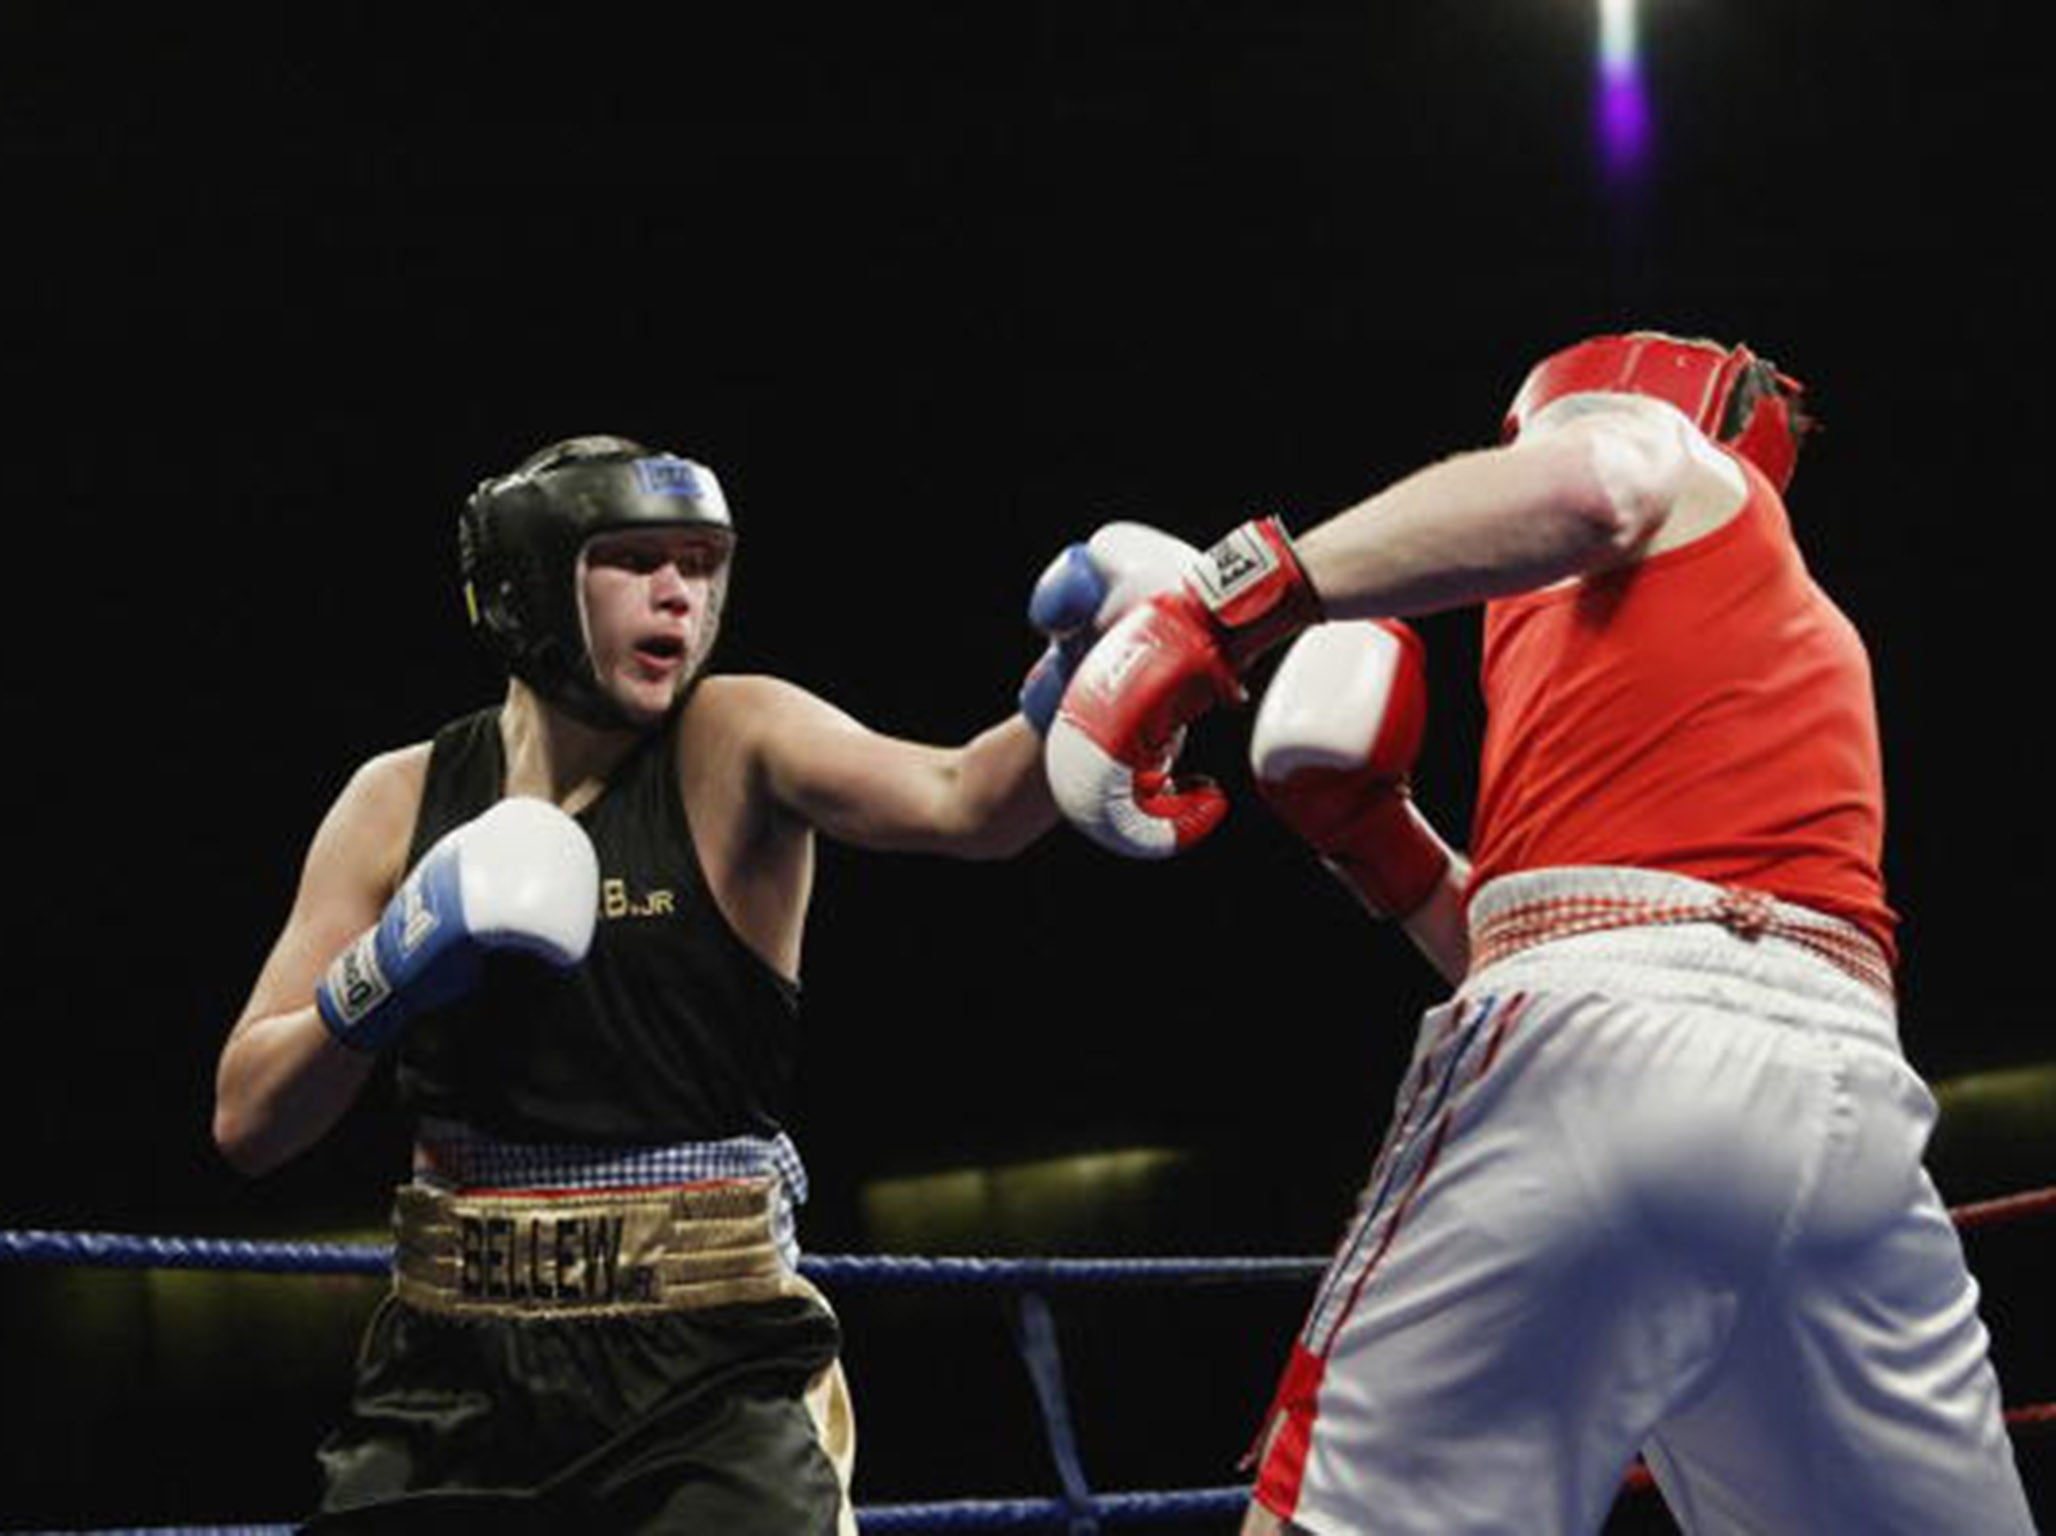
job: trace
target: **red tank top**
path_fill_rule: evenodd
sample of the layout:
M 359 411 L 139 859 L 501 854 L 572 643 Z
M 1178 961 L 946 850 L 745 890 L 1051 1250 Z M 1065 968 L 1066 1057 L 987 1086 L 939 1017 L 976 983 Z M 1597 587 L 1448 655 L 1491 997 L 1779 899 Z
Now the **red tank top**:
M 1760 474 L 1744 462 L 1748 499 L 1733 519 L 1699 540 L 1577 583 L 1492 602 L 1485 613 L 1481 679 L 1488 713 L 1472 839 L 1473 891 L 1495 876 L 1549 866 L 1623 864 L 1747 887 L 1856 923 L 1895 957 L 1895 916 L 1886 903 L 1882 873 L 1883 793 L 1880 752 L 1868 657 L 1855 628 L 1814 583 L 1802 562 L 1781 501 Z

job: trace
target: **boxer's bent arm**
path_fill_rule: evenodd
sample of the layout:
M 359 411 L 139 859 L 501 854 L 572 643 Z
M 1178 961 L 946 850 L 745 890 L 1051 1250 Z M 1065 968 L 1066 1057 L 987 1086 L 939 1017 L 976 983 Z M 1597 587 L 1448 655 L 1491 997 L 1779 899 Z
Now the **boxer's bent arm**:
M 325 816 L 306 855 L 293 908 L 218 1059 L 213 1127 L 215 1141 L 230 1165 L 247 1174 L 267 1173 L 313 1145 L 341 1118 L 369 1079 L 377 1057 L 341 1046 L 315 1011 L 314 988 L 323 971 L 345 945 L 375 922 L 399 884 L 425 771 L 427 748 L 423 746 L 377 758 L 359 769 Z
M 1003 858 L 1018 852 L 1054 825 L 1057 817 L 1043 766 L 1042 739 L 1016 714 L 961 745 L 943 748 L 880 734 L 804 689 L 772 679 L 750 679 L 752 698 L 746 713 L 754 768 L 773 803 L 836 841 L 872 850 L 928 852 L 967 858 Z
M 1471 873 L 1468 859 L 1459 853 L 1452 853 L 1450 864 L 1429 899 L 1401 923 L 1412 942 L 1452 987 L 1461 983 L 1469 968 L 1468 924 L 1463 901 Z
M 1638 477 L 1632 452 L 1624 475 L 1617 414 L 1604 413 L 1565 424 L 1554 432 L 1503 447 L 1465 453 L 1428 466 L 1315 526 L 1294 540 L 1301 563 L 1332 618 L 1415 616 L 1525 591 L 1631 559 L 1647 547 L 1668 514 L 1677 488 L 1664 473 Z

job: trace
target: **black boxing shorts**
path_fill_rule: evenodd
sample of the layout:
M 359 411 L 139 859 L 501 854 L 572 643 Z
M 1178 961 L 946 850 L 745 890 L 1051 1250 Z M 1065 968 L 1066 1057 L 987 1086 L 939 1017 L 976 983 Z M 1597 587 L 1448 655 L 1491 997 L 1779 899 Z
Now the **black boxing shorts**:
M 780 1258 L 772 1237 L 773 1180 L 747 1179 L 647 1191 L 455 1194 L 416 1184 L 398 1192 L 394 1283 L 365 1336 L 347 1415 L 319 1450 L 323 1496 L 310 1532 L 713 1532 L 769 1536 L 853 1531 L 846 1484 L 853 1436 L 838 1362 L 839 1327 L 824 1299 Z

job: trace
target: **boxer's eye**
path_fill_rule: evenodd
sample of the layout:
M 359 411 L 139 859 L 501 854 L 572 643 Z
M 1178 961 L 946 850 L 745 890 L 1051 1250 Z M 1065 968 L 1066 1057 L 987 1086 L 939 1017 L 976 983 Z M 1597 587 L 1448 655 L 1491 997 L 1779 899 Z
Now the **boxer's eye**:
M 700 543 L 691 546 L 678 555 L 676 563 L 682 574 L 689 576 L 709 576 L 719 571 L 726 553 L 716 545 Z

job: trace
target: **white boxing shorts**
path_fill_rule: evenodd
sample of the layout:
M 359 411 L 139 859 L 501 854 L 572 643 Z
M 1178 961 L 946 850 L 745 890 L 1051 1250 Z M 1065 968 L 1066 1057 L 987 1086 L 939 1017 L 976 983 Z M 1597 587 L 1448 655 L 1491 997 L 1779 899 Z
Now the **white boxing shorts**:
M 2034 1528 L 2007 1436 L 1977 1296 L 1953 1223 L 1921 1165 L 1936 1106 L 1901 1054 L 1890 995 L 1780 927 L 1816 930 L 1834 920 L 1778 904 L 1778 923 L 1738 927 L 1711 920 L 1614 927 L 1493 950 L 1450 1002 L 1428 1013 L 1358 1213 L 1326 1274 L 1288 1364 L 1262 1449 L 1257 1502 L 1315 1536 L 1538 1536 L 1599 1530 L 1639 1450 L 1686 1533 L 2030 1533 Z M 1471 905 L 1474 933 L 1503 913 L 1595 899 L 1673 908 L 1722 896 L 1717 888 L 1648 871 L 1532 871 L 1493 882 Z

